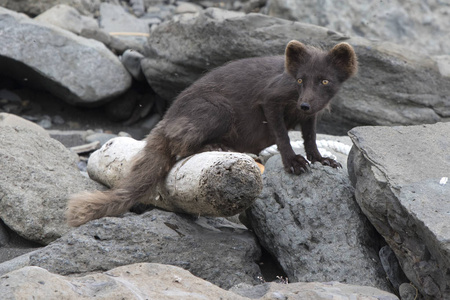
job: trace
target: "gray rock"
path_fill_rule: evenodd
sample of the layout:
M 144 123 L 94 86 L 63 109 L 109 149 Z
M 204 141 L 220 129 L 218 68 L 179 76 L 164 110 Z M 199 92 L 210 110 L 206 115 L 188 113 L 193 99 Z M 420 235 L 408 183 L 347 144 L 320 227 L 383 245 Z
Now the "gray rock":
M 259 269 L 255 262 L 260 258 L 260 250 L 253 235 L 242 226 L 238 226 L 224 219 L 210 219 L 201 217 L 196 220 L 172 213 L 155 209 L 141 215 L 136 215 L 129 213 L 120 218 L 106 218 L 92 221 L 70 232 L 63 237 L 44 248 L 34 253 L 30 258 L 30 265 L 38 266 L 58 274 L 81 274 L 89 272 L 109 270 L 119 266 L 140 262 L 153 262 L 173 265 L 181 267 L 196 275 L 224 288 L 229 288 L 236 284 L 243 282 L 251 284 L 257 283 L 256 277 L 261 275 Z
M 88 105 L 97 104 L 105 101 L 126 91 L 131 84 L 131 77 L 115 55 L 108 50 L 104 45 L 96 41 L 80 37 L 72 33 L 54 26 L 32 20 L 21 14 L 0 8 L 0 28 L 7 28 L 0 36 L 0 44 L 9 46 L 0 48 L 0 60 L 3 66 L 1 73 L 6 76 L 22 81 L 26 80 L 31 85 L 43 87 L 61 99 L 70 103 Z
M 433 125 L 427 125 L 400 127 L 358 127 L 349 132 L 354 144 L 349 157 L 349 173 L 355 186 L 355 196 L 362 210 L 395 253 L 405 274 L 426 299 L 450 299 L 450 225 L 450 202 L 448 201 L 450 193 L 450 184 L 445 182 L 445 177 L 449 177 L 450 159 L 448 152 L 450 148 L 450 123 L 440 123 Z
M 380 249 L 379 254 L 380 260 L 388 278 L 394 289 L 398 293 L 400 285 L 409 281 L 402 270 L 398 261 L 394 253 L 390 247 L 386 245 Z
M 3 275 L 21 268 L 29 266 L 30 256 L 33 252 L 33 249 L 20 247 L 22 248 L 17 248 L 10 252 L 8 248 L 0 248 L 0 252 L 2 260 L 2 263 L 0 263 L 0 275 L 3 276 Z M 13 252 L 13 255 L 9 255 Z M 34 250 L 35 252 L 39 250 Z
M 245 57 L 283 54 L 287 43 L 294 38 L 308 44 L 330 47 L 341 41 L 345 41 L 353 45 L 358 56 L 360 64 L 359 74 L 347 82 L 332 103 L 332 112 L 323 114 L 320 123 L 325 124 L 329 133 L 344 134 L 354 126 L 367 124 L 382 125 L 432 123 L 450 119 L 450 77 L 446 76 L 432 58 L 412 52 L 407 48 L 390 43 L 371 41 L 356 37 L 351 38 L 322 27 L 279 19 L 259 14 L 245 15 L 209 8 L 194 16 L 190 14 L 181 15 L 156 27 L 149 38 L 149 56 L 141 62 L 144 73 L 152 88 L 163 98 L 171 99 L 197 79 L 206 71 L 221 65 L 228 61 Z
M 450 47 L 450 33 L 447 29 L 450 25 L 450 3 L 445 1 L 424 2 L 419 0 L 404 1 L 400 0 L 382 1 L 364 1 L 332 0 L 322 1 L 268 0 L 266 6 L 263 11 L 271 16 L 279 17 L 325 27 L 349 35 L 394 42 L 425 54 L 447 54 Z
M 145 78 L 143 72 L 141 68 L 141 61 L 144 57 L 145 56 L 136 51 L 132 50 L 126 50 L 121 57 L 121 61 L 125 67 L 136 80 L 141 81 L 145 80 Z
M 109 34 L 109 33 L 102 29 L 98 28 L 83 28 L 80 33 L 81 36 L 89 39 L 93 39 L 98 41 L 104 44 L 109 48 L 111 48 L 112 38 Z
M 95 132 L 86 136 L 86 142 L 90 143 L 98 141 L 100 143 L 100 147 L 101 146 L 105 144 L 110 140 L 119 136 L 116 134 L 99 132 Z
M 145 11 L 145 7 L 144 0 L 130 0 L 130 2 L 134 15 L 137 15 L 135 16 L 140 17 L 144 15 Z
M 41 299 L 101 299 L 127 299 L 131 297 L 139 299 L 180 300 L 201 300 L 208 299 L 241 300 L 258 299 L 262 300 L 285 299 L 299 300 L 313 298 L 317 300 L 336 299 L 394 300 L 398 298 L 393 295 L 373 288 L 354 286 L 337 283 L 300 283 L 287 285 L 271 283 L 247 288 L 247 294 L 251 294 L 250 298 L 241 296 L 231 291 L 227 291 L 193 275 L 187 271 L 177 267 L 152 263 L 142 263 L 119 267 L 104 273 L 95 273 L 80 277 L 73 277 L 56 275 L 38 267 L 26 267 L 8 274 L 0 279 L 0 291 L 3 300 L 36 298 Z
M 337 282 L 328 282 L 324 283 L 314 282 L 299 282 L 286 284 L 282 283 L 266 283 L 261 285 L 253 286 L 238 285 L 229 290 L 243 296 L 253 299 L 270 300 L 327 300 L 331 299 L 386 300 L 398 300 L 398 298 L 393 294 L 368 286 L 359 286 L 344 284 Z
M 193 13 L 197 13 L 201 11 L 203 9 L 202 7 L 198 5 L 193 3 L 179 1 L 177 6 L 175 10 L 175 14 Z
M 22 113 L 23 110 L 25 106 L 25 104 L 22 100 L 20 96 L 19 96 L 14 92 L 8 89 L 2 88 L 4 89 L 0 89 L 0 112 L 4 112 L 18 115 L 18 114 Z
M 440 55 L 438 56 L 434 56 L 433 58 L 436 62 L 438 64 L 439 72 L 445 76 L 450 77 L 450 55 Z
M 134 49 L 142 53 L 145 53 L 145 48 L 147 42 L 147 38 L 150 30 L 148 21 L 145 19 L 138 19 L 133 15 L 125 11 L 125 9 L 119 5 L 116 5 L 108 3 L 102 3 L 100 6 L 100 28 L 112 35 L 126 45 L 126 49 Z M 114 46 L 117 50 L 117 46 Z
M 156 299 L 165 300 L 174 299 L 199 300 L 206 299 L 243 300 L 249 298 L 244 298 L 215 286 L 204 280 L 194 276 L 190 273 L 180 268 L 165 265 L 144 263 L 116 268 L 107 272 L 92 274 L 81 277 L 66 277 L 53 274 L 44 269 L 36 267 L 26 267 L 8 274 L 0 279 L 0 291 L 3 300 L 24 299 L 65 299 L 69 300 L 86 299 L 107 299 L 111 300 L 134 299 Z
M 32 131 L 43 135 L 48 137 L 50 135 L 49 134 L 45 129 L 38 125 L 34 123 L 23 118 L 17 116 L 13 114 L 5 113 L 0 113 L 0 127 L 5 126 L 18 127 Z
M 174 5 L 170 4 L 168 5 L 163 3 L 159 3 L 159 4 L 149 6 L 147 10 L 146 16 L 145 16 L 148 21 L 153 20 L 154 23 L 158 18 L 161 21 L 168 20 L 172 18 L 174 16 L 176 8 Z
M 338 281 L 351 284 L 366 285 L 388 290 L 377 252 L 372 248 L 377 238 L 372 226 L 361 212 L 354 198 L 353 189 L 347 176 L 342 169 L 335 169 L 317 164 L 312 165 L 310 172 L 297 176 L 284 172 L 280 156 L 276 155 L 267 161 L 265 171 L 263 175 L 263 191 L 248 212 L 253 228 L 261 243 L 278 261 L 289 278 L 289 282 L 306 281 Z
M 0 248 L 1 248 L 8 244 L 10 237 L 8 232 L 5 226 L 1 221 L 0 223 Z
M 84 28 L 94 30 L 99 28 L 98 24 L 96 20 L 90 17 L 83 16 L 74 8 L 67 5 L 62 4 L 55 6 L 41 14 L 36 17 L 35 20 L 48 23 L 69 31 L 79 35 Z
M 47 136 L 20 127 L 0 126 L 0 170 L 0 217 L 7 226 L 23 237 L 39 243 L 46 244 L 58 238 L 68 231 L 69 227 L 65 223 L 64 212 L 66 208 L 66 200 L 69 194 L 88 189 L 93 190 L 102 188 L 100 185 L 82 176 L 76 166 L 77 157 L 61 144 Z
M 121 6 L 108 3 L 102 3 L 100 6 L 100 27 L 108 32 L 128 32 L 149 33 L 149 29 L 147 21 L 143 19 L 139 19 L 129 13 Z
M 38 1 L 34 0 L 22 0 L 18 1 L 4 0 L 0 0 L 0 6 L 19 12 L 27 14 L 31 16 L 36 16 L 44 12 L 58 4 L 65 4 L 75 8 L 84 15 L 93 15 L 98 12 L 99 6 L 102 0 L 42 0 Z
M 450 78 L 442 73 L 437 63 L 430 57 L 417 54 L 404 47 L 393 44 L 377 43 L 352 43 L 357 40 L 353 38 L 348 41 L 355 46 L 359 58 L 360 66 L 358 76 L 350 80 L 334 100 L 332 106 L 332 113 L 323 117 L 337 118 L 354 125 L 411 125 L 450 120 Z
M 419 297 L 417 289 L 411 284 L 409 283 L 402 283 L 404 284 L 400 285 L 399 291 L 400 299 L 403 300 L 415 300 Z
M 58 141 L 68 148 L 85 144 L 86 142 L 86 136 L 88 135 L 88 131 L 76 130 L 48 130 L 47 132 L 49 133 L 52 138 Z
M 52 127 L 52 121 L 50 116 L 46 115 L 44 115 L 39 122 L 36 123 L 41 127 L 45 129 L 48 129 Z

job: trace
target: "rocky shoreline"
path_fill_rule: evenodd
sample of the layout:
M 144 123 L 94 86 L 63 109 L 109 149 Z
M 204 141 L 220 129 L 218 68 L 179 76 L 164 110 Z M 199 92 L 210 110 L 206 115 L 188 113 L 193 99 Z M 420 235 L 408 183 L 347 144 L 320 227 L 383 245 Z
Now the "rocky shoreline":
M 316 18 L 305 18 L 309 10 L 318 11 L 312 2 L 301 9 L 276 0 L 208 1 L 86 1 L 82 0 L 14 1 L 0 0 L 0 147 L 0 290 L 5 299 L 19 299 L 33 296 L 39 299 L 85 299 L 93 297 L 107 299 L 325 299 L 332 297 L 347 299 L 446 299 L 450 297 L 450 206 L 449 197 L 450 157 L 446 154 L 450 146 L 450 62 L 445 27 L 449 23 L 450 5 L 435 6 L 413 1 L 407 7 L 399 3 L 361 5 L 350 2 L 338 17 L 326 6 Z M 286 44 L 291 38 L 325 48 L 343 40 L 353 45 L 359 59 L 360 73 L 346 84 L 320 119 L 320 151 L 338 160 L 344 167 L 337 170 L 314 164 L 308 173 L 298 176 L 287 175 L 275 150 L 262 153 L 258 159 L 264 163 L 264 173 L 254 180 L 262 182 L 262 192 L 256 197 L 247 195 L 245 201 L 253 203 L 239 218 L 207 217 L 145 207 L 140 207 L 119 217 L 96 220 L 77 228 L 70 228 L 63 218 L 68 196 L 79 191 L 103 189 L 111 185 L 104 179 L 91 180 L 87 166 L 89 155 L 119 135 L 141 140 L 161 118 L 176 94 L 209 70 L 231 60 L 245 57 L 282 54 Z M 303 152 L 300 132 L 291 132 L 290 137 L 299 153 Z M 91 160 L 88 165 L 100 174 L 108 174 L 105 166 Z M 125 143 L 121 154 L 95 153 L 119 159 L 133 146 Z M 378 17 L 366 20 L 360 16 L 369 10 Z M 441 33 L 441 39 L 430 38 L 430 29 Z M 228 177 L 239 176 L 238 167 Z

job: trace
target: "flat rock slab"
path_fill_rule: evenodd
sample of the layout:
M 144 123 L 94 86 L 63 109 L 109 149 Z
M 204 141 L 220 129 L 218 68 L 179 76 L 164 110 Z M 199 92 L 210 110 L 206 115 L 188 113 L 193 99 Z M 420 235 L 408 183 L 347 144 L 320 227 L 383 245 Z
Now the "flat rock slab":
M 257 276 L 262 276 L 256 263 L 260 258 L 261 253 L 255 237 L 243 226 L 232 223 L 225 219 L 213 218 L 209 219 L 201 217 L 197 219 L 155 209 L 140 215 L 129 213 L 121 217 L 114 218 L 110 217 L 92 221 L 75 229 L 46 247 L 31 253 L 29 260 L 29 265 L 38 266 L 58 274 L 67 275 L 109 270 L 119 266 L 143 262 L 163 263 L 178 266 L 223 288 L 227 289 L 239 283 L 258 284 Z
M 92 105 L 98 102 L 103 102 L 126 91 L 131 86 L 131 77 L 116 56 L 101 43 L 91 39 L 86 39 L 47 23 L 36 21 L 26 16 L 0 7 L 0 27 L 2 31 L 0 35 L 0 62 L 2 66 L 0 73 L 6 76 L 40 87 L 44 86 L 48 91 L 65 101 L 74 104 Z
M 450 183 L 445 183 L 444 177 L 450 177 L 450 123 L 438 123 L 433 125 L 425 125 L 401 127 L 361 127 L 353 129 L 349 133 L 354 145 L 349 157 L 349 172 L 356 189 L 356 198 L 363 211 L 375 227 L 383 236 L 395 253 L 406 275 L 420 291 L 425 296 L 435 299 L 450 299 Z

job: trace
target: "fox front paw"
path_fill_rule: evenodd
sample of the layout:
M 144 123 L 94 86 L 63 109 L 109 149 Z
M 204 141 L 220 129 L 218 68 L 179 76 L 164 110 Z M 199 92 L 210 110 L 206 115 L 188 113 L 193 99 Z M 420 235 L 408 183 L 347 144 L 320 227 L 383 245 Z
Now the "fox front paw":
M 299 155 L 296 155 L 291 158 L 284 161 L 283 162 L 286 172 L 298 175 L 307 172 L 309 169 L 309 163 L 303 156 Z
M 342 168 L 342 165 L 338 162 L 333 159 L 326 157 L 322 157 L 318 158 L 315 158 L 311 159 L 311 161 L 312 163 L 319 162 L 323 165 L 329 166 L 333 168 Z

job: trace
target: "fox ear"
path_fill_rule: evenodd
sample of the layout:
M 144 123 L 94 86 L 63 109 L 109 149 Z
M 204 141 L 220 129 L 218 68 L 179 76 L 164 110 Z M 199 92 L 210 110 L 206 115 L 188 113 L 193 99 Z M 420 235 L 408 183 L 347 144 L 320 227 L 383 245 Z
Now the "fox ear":
M 331 61 L 338 69 L 343 71 L 345 75 L 343 80 L 345 80 L 356 74 L 358 67 L 358 63 L 357 59 L 356 54 L 352 46 L 347 43 L 343 42 L 338 44 L 331 49 L 328 54 L 331 59 Z
M 295 40 L 292 40 L 287 44 L 285 52 L 285 69 L 291 76 L 296 77 L 300 65 L 304 63 L 310 55 L 309 54 L 305 45 Z

